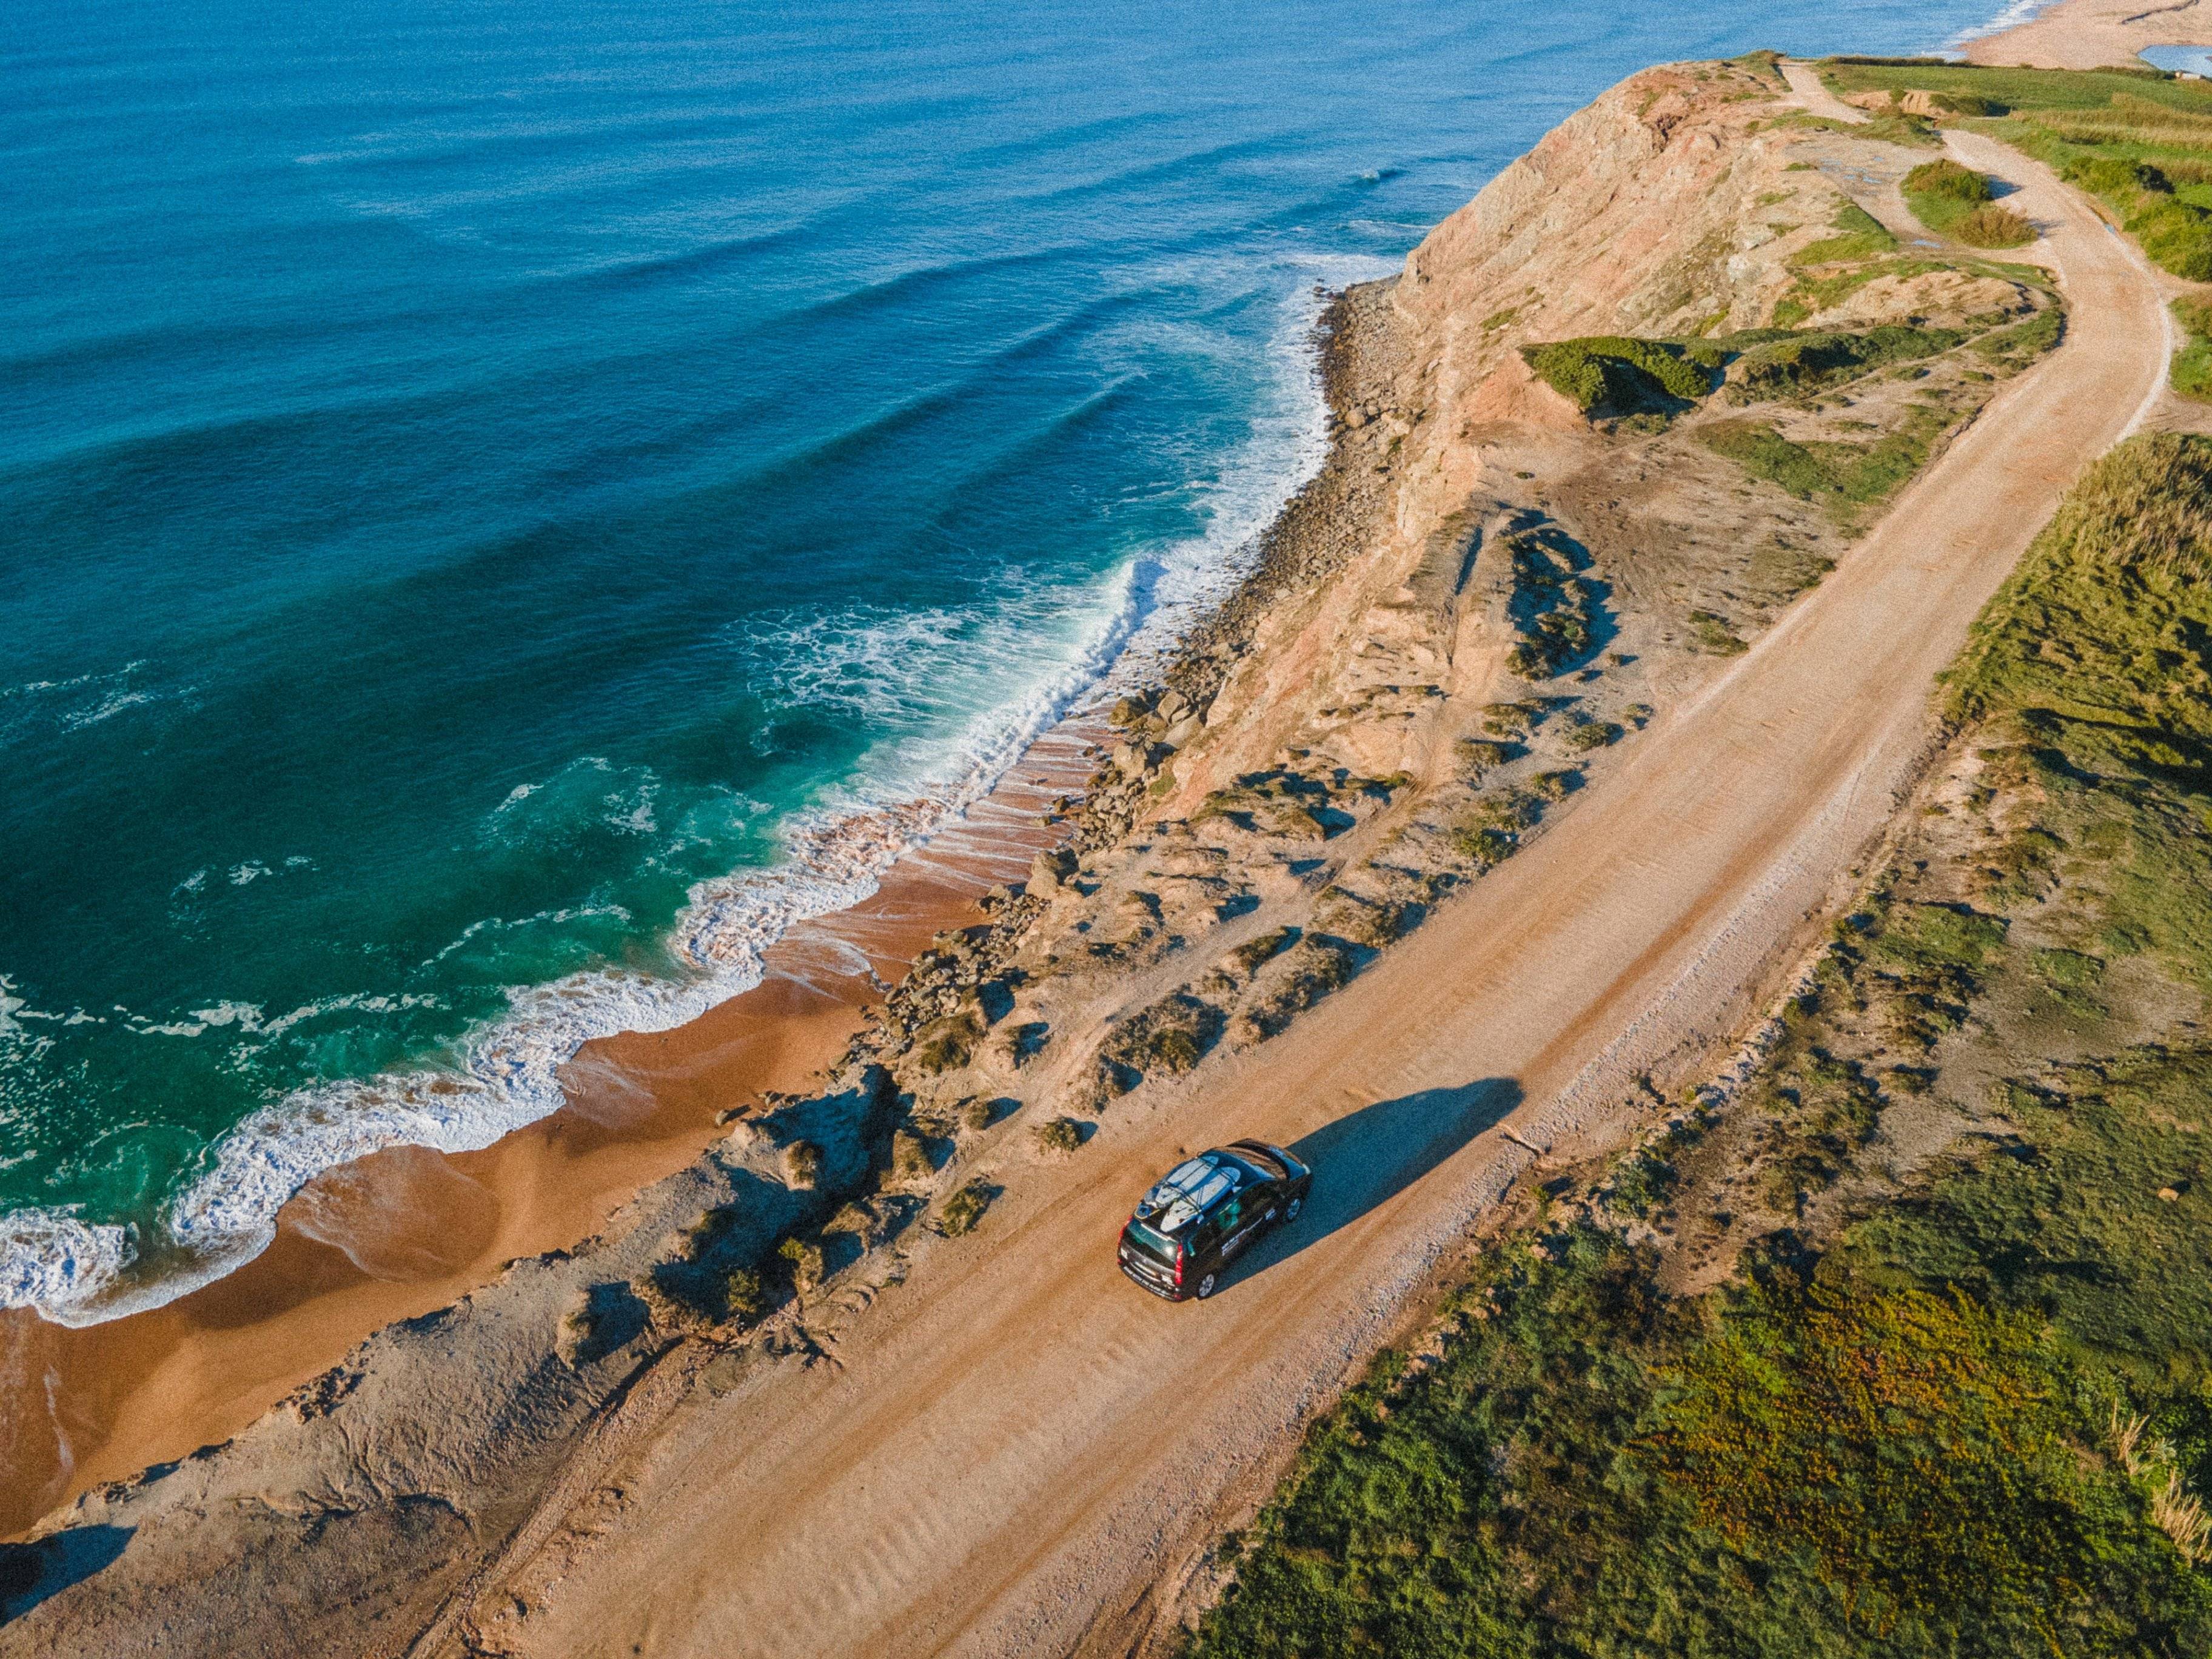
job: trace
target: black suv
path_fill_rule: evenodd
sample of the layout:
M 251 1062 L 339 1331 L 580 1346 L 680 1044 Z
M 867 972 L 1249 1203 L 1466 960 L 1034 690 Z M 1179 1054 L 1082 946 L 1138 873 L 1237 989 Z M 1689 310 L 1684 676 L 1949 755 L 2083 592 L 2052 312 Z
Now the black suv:
M 1156 1183 L 1143 1197 L 1120 1236 L 1119 1259 L 1123 1272 L 1146 1289 L 1171 1301 L 1211 1296 L 1227 1262 L 1271 1225 L 1296 1219 L 1311 1188 L 1312 1170 L 1281 1148 L 1257 1140 L 1243 1140 L 1192 1157 Z

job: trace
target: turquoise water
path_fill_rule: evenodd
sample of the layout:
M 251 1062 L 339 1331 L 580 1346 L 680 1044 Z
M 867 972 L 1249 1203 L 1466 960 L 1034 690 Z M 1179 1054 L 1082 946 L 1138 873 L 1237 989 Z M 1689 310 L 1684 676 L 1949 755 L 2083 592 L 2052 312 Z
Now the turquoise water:
M 759 949 L 791 920 L 865 893 L 883 860 L 988 783 L 1024 738 L 1233 575 L 1251 536 L 1318 459 L 1323 427 L 1307 350 L 1317 287 L 1381 272 L 1556 119 L 1644 63 L 1753 48 L 1919 50 L 1976 24 L 1990 3 L 1163 5 L 578 3 L 204 3 L 14 6 L 0 55 L 0 1301 L 81 1322 L 155 1301 L 261 1249 L 276 1206 L 317 1168 L 396 1140 L 473 1146 L 558 1104 L 554 1066 L 593 1032 L 672 1024 L 753 981 Z
M 2153 46 L 2143 49 L 2138 55 L 2152 66 L 2170 71 L 2212 77 L 2212 49 L 2186 46 Z

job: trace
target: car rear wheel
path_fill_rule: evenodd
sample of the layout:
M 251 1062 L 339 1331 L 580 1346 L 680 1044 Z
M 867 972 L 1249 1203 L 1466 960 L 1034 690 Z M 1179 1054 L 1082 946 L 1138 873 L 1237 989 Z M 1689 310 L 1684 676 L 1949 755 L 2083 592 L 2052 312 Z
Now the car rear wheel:
M 1196 1283 L 1194 1294 L 1197 1299 L 1205 1299 L 1212 1295 L 1216 1287 L 1218 1279 L 1215 1273 L 1209 1272 Z
M 1288 1201 L 1284 1212 L 1284 1219 L 1285 1224 L 1296 1221 L 1301 1212 L 1303 1205 L 1303 1195 L 1297 1195 L 1291 1198 Z

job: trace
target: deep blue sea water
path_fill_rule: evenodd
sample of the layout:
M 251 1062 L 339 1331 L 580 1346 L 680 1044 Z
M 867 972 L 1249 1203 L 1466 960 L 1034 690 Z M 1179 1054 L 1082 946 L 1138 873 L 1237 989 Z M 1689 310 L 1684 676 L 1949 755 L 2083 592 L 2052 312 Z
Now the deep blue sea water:
M 0 1301 L 81 1321 L 144 1304 L 261 1247 L 277 1204 L 316 1168 L 396 1140 L 472 1146 L 557 1104 L 553 1067 L 592 1032 L 671 1024 L 752 981 L 758 949 L 790 920 L 864 892 L 890 845 L 839 833 L 857 809 L 915 799 L 912 834 L 986 785 L 1027 734 L 1096 685 L 1122 646 L 1201 603 L 1321 453 L 1322 412 L 1309 364 L 1315 288 L 1382 272 L 1549 125 L 1647 62 L 1747 50 L 1925 50 L 1984 20 L 1992 0 L 1489 0 L 1207 5 L 529 0 L 16 3 L 0 42 Z

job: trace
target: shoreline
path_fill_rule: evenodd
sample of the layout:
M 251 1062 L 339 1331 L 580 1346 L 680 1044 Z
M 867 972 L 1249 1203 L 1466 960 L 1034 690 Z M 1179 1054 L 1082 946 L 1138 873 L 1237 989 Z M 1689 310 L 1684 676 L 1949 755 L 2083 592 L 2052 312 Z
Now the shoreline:
M 16 1536 L 82 1492 L 234 1434 L 383 1327 L 445 1307 L 495 1278 L 507 1260 L 568 1247 L 611 1223 L 647 1187 L 686 1165 L 717 1133 L 715 1112 L 765 1091 L 793 1089 L 830 1068 L 866 1029 L 865 1013 L 936 933 L 978 919 L 977 899 L 994 884 L 1019 879 L 1033 853 L 1063 836 L 1037 821 L 1055 797 L 1085 790 L 1099 731 L 1064 720 L 1041 736 L 988 797 L 892 863 L 870 900 L 796 927 L 768 951 L 769 976 L 757 988 L 666 1033 L 595 1038 L 562 1070 L 569 1103 L 479 1152 L 452 1155 L 400 1147 L 325 1172 L 286 1206 L 276 1244 L 244 1267 L 164 1306 L 81 1330 L 52 1325 L 26 1310 L 0 1312 L 0 1361 L 11 1378 L 19 1462 L 0 1483 L 8 1500 L 0 1536 Z M 1267 549 L 1295 511 L 1303 490 L 1292 495 L 1261 538 L 1261 559 L 1157 659 L 1170 685 L 1220 683 L 1220 635 L 1255 624 L 1275 599 Z M 1973 61 L 2015 61 L 2010 44 L 2034 30 L 2054 36 L 2119 9 L 2106 0 L 2067 0 L 2025 25 L 1966 44 Z M 41 1474 L 32 1443 L 33 1394 L 42 1395 L 51 1433 Z M 1325 319 L 1320 352 L 1324 391 L 1337 411 Z
M 1967 63 L 2079 70 L 2115 66 L 2143 67 L 2136 55 L 2144 46 L 2164 45 L 2212 46 L 2212 6 L 2201 0 L 2146 6 L 2145 0 L 2059 0 L 2022 21 L 1957 43 Z
M 323 1170 L 285 1203 L 272 1244 L 239 1267 L 171 1301 L 91 1326 L 62 1327 L 27 1308 L 0 1311 L 0 1542 L 19 1539 L 90 1490 L 225 1442 L 386 1328 L 447 1308 L 496 1279 L 510 1262 L 574 1248 L 619 1223 L 626 1208 L 700 1158 L 742 1103 L 801 1091 L 883 1041 L 883 1019 L 913 963 L 939 934 L 978 922 L 991 890 L 1024 880 L 1036 854 L 1063 842 L 1083 851 L 1119 840 L 1129 820 L 1088 800 L 1099 755 L 1115 738 L 1097 713 L 1097 691 L 1134 659 L 1146 678 L 1193 689 L 1218 685 L 1236 655 L 1229 642 L 1264 617 L 1290 519 L 1319 471 L 1301 478 L 1255 538 L 1251 563 L 1165 640 L 1125 640 L 1092 690 L 1028 744 L 995 785 L 887 865 L 867 899 L 795 925 L 763 952 L 762 983 L 665 1031 L 595 1036 L 559 1068 L 565 1104 L 471 1152 L 398 1146 Z M 1340 416 L 1331 349 L 1341 292 L 1325 290 L 1310 334 L 1313 369 L 1333 433 Z
M 867 1028 L 866 1014 L 935 935 L 980 920 L 979 898 L 996 884 L 1020 879 L 1034 854 L 1064 834 L 1043 822 L 1060 797 L 1083 793 L 1099 729 L 1071 715 L 1043 732 L 985 798 L 891 864 L 868 899 L 794 927 L 766 951 L 763 982 L 670 1031 L 595 1037 L 562 1068 L 566 1104 L 478 1151 L 454 1153 L 399 1146 L 325 1170 L 286 1203 L 271 1246 L 235 1270 L 161 1305 L 87 1327 L 62 1327 L 27 1309 L 0 1310 L 0 1370 L 11 1395 L 0 1483 L 0 1539 L 17 1537 L 87 1490 L 229 1438 L 385 1327 L 447 1307 L 496 1278 L 507 1261 L 570 1248 L 609 1226 L 641 1193 L 693 1162 L 734 1109 L 817 1081 Z

